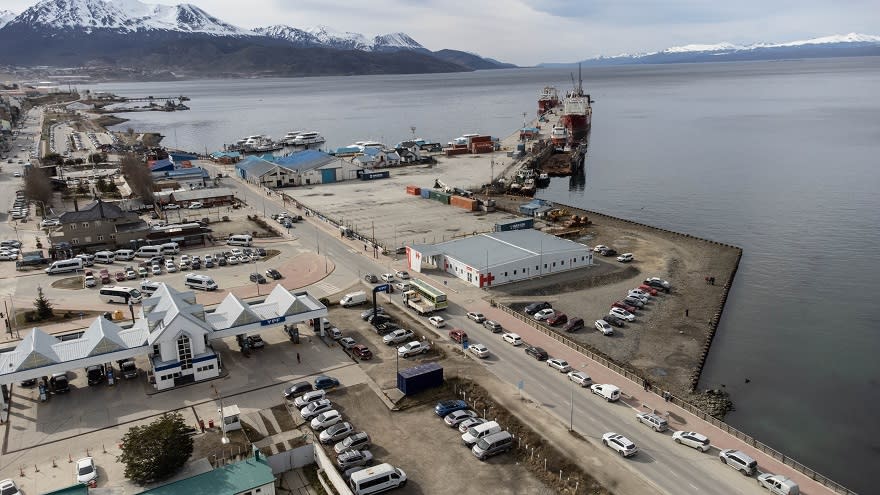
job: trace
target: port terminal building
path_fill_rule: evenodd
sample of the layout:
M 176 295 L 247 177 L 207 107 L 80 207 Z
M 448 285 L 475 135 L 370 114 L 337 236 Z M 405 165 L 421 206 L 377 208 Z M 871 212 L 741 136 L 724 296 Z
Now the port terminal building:
M 413 245 L 407 247 L 408 266 L 411 271 L 421 273 L 432 270 L 438 270 L 451 274 L 476 287 L 490 287 L 593 266 L 592 251 L 588 246 L 531 229 L 524 229 L 481 234 L 434 244 Z

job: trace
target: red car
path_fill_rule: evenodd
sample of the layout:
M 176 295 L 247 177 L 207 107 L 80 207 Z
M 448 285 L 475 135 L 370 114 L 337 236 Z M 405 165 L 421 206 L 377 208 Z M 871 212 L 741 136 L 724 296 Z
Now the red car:
M 617 301 L 611 305 L 613 306 L 611 307 L 615 307 L 623 309 L 631 313 L 635 313 L 638 309 L 622 301 Z
M 449 337 L 456 342 L 460 343 L 468 339 L 467 333 L 465 331 L 458 329 L 454 329 L 449 332 Z
M 372 352 L 366 346 L 361 344 L 357 344 L 351 348 L 351 352 L 356 356 L 362 360 L 368 360 L 373 357 Z
M 567 323 L 568 319 L 567 314 L 559 312 L 547 320 L 547 322 L 550 326 L 554 326 L 561 325 Z
M 112 279 L 108 269 L 101 269 L 99 273 L 100 278 L 102 284 L 106 284 L 111 283 Z
M 126 280 L 126 276 L 124 272 L 120 271 L 115 273 L 115 277 L 116 281 L 121 282 Z
M 648 285 L 644 284 L 643 284 L 638 287 L 638 288 L 643 291 L 651 295 L 652 297 L 657 295 L 658 293 L 657 289 Z

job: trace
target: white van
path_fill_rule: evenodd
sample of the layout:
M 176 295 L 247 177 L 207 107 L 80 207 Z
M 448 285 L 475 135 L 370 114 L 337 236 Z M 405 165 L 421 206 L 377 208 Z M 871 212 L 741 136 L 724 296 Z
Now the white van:
M 115 253 L 111 251 L 100 251 L 95 254 L 95 261 L 99 263 L 110 264 L 114 263 L 115 259 Z
M 367 302 L 366 292 L 362 291 L 359 291 L 347 294 L 340 299 L 340 305 L 344 307 L 348 307 L 363 304 Z
M 193 288 L 210 291 L 216 290 L 218 287 L 217 283 L 210 277 L 206 275 L 202 275 L 193 273 L 186 274 L 185 285 L 191 288 Z
M 83 266 L 87 267 L 94 266 L 95 256 L 91 254 L 87 254 L 83 253 L 84 254 L 79 254 L 75 256 L 83 260 Z
M 162 250 L 162 254 L 169 255 L 179 254 L 180 250 L 178 243 L 174 242 L 169 242 L 171 243 L 166 243 L 161 245 Z
M 153 282 L 149 280 L 145 280 L 141 282 L 141 290 L 145 296 L 150 297 L 159 287 L 159 282 Z
M 135 258 L 135 251 L 128 249 L 120 249 L 115 252 L 115 259 L 122 261 L 127 261 L 131 260 Z
M 227 240 L 227 245 L 237 246 L 241 246 L 250 247 L 252 244 L 252 236 L 247 234 L 241 235 L 231 235 Z
M 500 425 L 495 421 L 490 421 L 469 428 L 461 437 L 463 442 L 466 446 L 471 447 L 484 437 L 502 431 Z
M 44 270 L 48 275 L 79 271 L 83 269 L 83 260 L 79 257 L 70 259 L 54 261 L 49 267 Z
M 162 247 L 158 245 L 152 245 L 150 246 L 144 246 L 140 247 L 136 253 L 136 257 L 141 258 L 150 258 L 156 256 L 163 255 Z
M 405 486 L 407 479 L 404 471 L 387 463 L 383 463 L 356 472 L 352 474 L 349 482 L 350 487 L 355 495 L 365 495 L 379 493 L 395 488 Z

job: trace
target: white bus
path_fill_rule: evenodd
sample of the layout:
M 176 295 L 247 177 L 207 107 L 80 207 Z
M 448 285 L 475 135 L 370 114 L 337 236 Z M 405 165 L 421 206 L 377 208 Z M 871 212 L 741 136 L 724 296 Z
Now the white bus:
M 108 287 L 102 287 L 99 292 L 100 297 L 103 302 L 110 303 L 115 303 L 128 304 L 129 302 L 133 303 L 140 303 L 143 297 L 141 291 L 134 288 L 122 286 L 110 286 Z

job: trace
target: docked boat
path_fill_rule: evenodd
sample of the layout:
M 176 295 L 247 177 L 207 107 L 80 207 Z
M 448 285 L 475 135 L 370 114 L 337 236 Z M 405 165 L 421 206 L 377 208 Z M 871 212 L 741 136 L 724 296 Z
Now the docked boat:
M 293 145 L 298 146 L 307 146 L 321 144 L 325 143 L 325 138 L 317 132 L 313 131 L 303 132 L 297 135 L 293 140 Z
M 280 142 L 287 146 L 294 146 L 294 140 L 304 131 L 292 131 L 287 133 L 284 137 L 281 138 Z
M 553 125 L 553 127 L 550 135 L 552 144 L 557 148 L 564 147 L 567 143 L 569 135 L 568 129 L 564 125 L 560 124 Z
M 559 101 L 558 92 L 556 88 L 552 86 L 545 86 L 538 97 L 538 104 L 537 115 L 540 116 L 559 105 Z
M 592 112 L 590 95 L 584 93 L 582 83 L 581 70 L 579 65 L 578 82 L 572 91 L 568 92 L 562 104 L 562 116 L 560 120 L 562 124 L 568 131 L 570 140 L 577 142 L 582 141 L 591 125 L 591 116 Z

